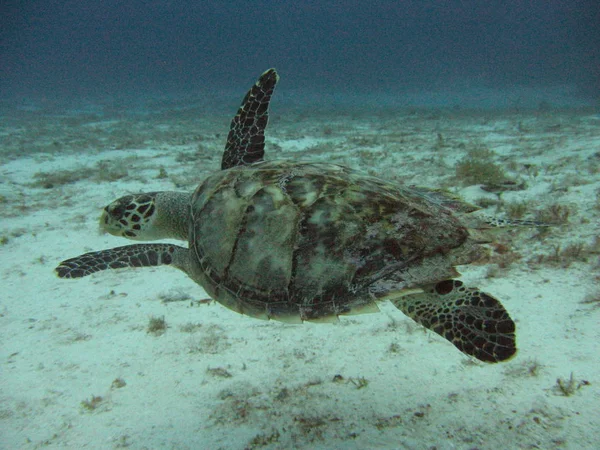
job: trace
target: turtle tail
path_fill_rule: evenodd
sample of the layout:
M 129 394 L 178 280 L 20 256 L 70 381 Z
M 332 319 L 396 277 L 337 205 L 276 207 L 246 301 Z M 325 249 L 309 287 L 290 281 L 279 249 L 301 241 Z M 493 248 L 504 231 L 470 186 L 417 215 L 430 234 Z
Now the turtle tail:
M 516 353 L 515 324 L 499 301 L 493 297 L 475 288 L 466 287 L 461 281 L 449 279 L 424 288 L 422 292 L 409 294 L 391 300 L 393 304 L 409 317 L 448 340 L 464 353 L 485 362 L 493 363 L 508 360 Z

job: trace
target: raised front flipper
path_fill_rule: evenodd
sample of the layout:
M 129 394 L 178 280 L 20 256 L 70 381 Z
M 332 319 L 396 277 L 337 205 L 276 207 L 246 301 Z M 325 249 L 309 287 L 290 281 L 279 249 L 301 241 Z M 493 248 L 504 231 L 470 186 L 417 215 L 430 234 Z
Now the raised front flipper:
M 164 265 L 173 265 L 187 273 L 187 267 L 188 249 L 170 244 L 136 244 L 88 253 L 63 261 L 56 267 L 55 271 L 60 278 L 80 278 L 102 270 L 132 267 L 146 267 Z
M 269 69 L 261 75 L 257 82 L 253 85 L 244 98 L 236 116 L 232 119 L 221 166 L 222 170 L 241 165 L 246 165 L 262 160 L 264 155 L 264 134 L 268 121 L 268 109 L 270 100 L 279 77 L 274 69 Z
M 516 353 L 515 324 L 499 301 L 489 295 L 474 288 L 466 287 L 460 280 L 446 280 L 429 287 L 424 288 L 424 292 L 409 294 L 391 300 L 393 304 L 409 317 L 447 339 L 463 352 L 482 361 L 493 363 L 508 360 Z

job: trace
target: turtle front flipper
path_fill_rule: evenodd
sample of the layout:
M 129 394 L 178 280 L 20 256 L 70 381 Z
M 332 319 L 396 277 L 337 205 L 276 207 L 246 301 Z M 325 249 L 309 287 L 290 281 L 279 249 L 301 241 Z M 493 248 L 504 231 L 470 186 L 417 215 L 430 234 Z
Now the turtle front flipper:
M 246 165 L 263 160 L 264 153 L 264 134 L 268 121 L 268 109 L 271 98 L 279 77 L 274 69 L 269 69 L 260 76 L 258 80 L 246 94 L 236 115 L 232 119 L 221 166 L 222 170 L 241 165 Z
M 102 270 L 132 267 L 146 267 L 164 265 L 172 265 L 187 273 L 189 253 L 187 248 L 169 244 L 136 244 L 88 253 L 63 261 L 54 269 L 60 278 L 80 278 Z
M 447 339 L 461 351 L 482 361 L 493 363 L 508 360 L 516 353 L 515 324 L 499 301 L 491 296 L 474 288 L 466 287 L 460 280 L 444 280 L 432 286 L 424 288 L 422 292 L 409 294 L 391 300 L 393 304 L 409 317 Z

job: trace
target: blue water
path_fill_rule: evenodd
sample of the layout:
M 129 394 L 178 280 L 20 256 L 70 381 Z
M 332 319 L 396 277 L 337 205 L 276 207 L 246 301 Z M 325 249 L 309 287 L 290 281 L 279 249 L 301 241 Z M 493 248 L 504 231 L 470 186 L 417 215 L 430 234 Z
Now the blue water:
M 506 92 L 513 92 L 512 104 L 535 105 L 540 102 L 559 102 L 554 94 L 541 98 L 539 92 L 560 91 L 560 97 L 594 104 L 600 97 L 600 6 L 596 0 L 472 1 L 305 1 L 258 0 L 254 1 L 208 1 L 188 0 L 170 1 L 10 0 L 2 2 L 0 34 L 0 98 L 5 101 L 47 99 L 95 99 L 107 97 L 144 97 L 162 95 L 189 95 L 221 89 L 244 90 L 248 82 L 269 67 L 277 67 L 289 89 L 344 97 L 359 94 L 387 93 L 402 101 L 402 96 L 419 99 L 424 94 L 423 102 L 505 106 Z M 473 95 L 480 90 L 498 92 Z M 439 93 L 431 99 L 427 92 Z

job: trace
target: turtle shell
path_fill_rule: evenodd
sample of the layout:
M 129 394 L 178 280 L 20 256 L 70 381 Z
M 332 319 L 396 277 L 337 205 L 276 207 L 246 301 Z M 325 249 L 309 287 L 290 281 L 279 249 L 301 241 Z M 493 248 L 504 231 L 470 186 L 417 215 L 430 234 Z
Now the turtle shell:
M 192 195 L 189 246 L 192 252 L 190 275 L 217 301 L 238 312 L 260 318 L 313 320 L 367 309 L 377 299 L 390 293 L 456 276 L 453 265 L 468 263 L 475 258 L 468 231 L 451 209 L 428 199 L 423 192 L 406 188 L 334 164 L 276 161 L 236 167 L 216 173 L 205 180 Z

